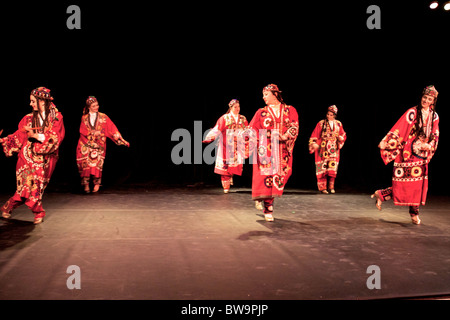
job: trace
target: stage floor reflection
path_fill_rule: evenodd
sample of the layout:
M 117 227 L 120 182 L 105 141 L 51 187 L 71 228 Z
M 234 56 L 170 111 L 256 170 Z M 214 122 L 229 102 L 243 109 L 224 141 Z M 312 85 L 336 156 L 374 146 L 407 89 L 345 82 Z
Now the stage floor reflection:
M 411 223 L 407 207 L 398 207 L 386 202 L 381 212 L 377 210 L 369 194 L 343 193 L 323 195 L 311 190 L 288 189 L 282 198 L 275 200 L 274 222 L 265 222 L 262 212 L 255 209 L 250 189 L 236 188 L 226 195 L 220 188 L 195 188 L 125 189 L 104 190 L 98 194 L 50 193 L 44 194 L 45 222 L 35 227 L 31 211 L 25 205 L 15 210 L 11 220 L 0 220 L 0 299 L 92 299 L 223 300 L 372 299 L 442 295 L 450 293 L 450 198 L 429 196 L 427 205 L 421 208 L 422 225 L 417 226 Z M 70 289 L 68 284 L 78 282 L 80 289 Z M 68 266 L 79 266 L 79 273 L 68 270 Z M 6 201 L 9 195 L 0 195 L 0 202 Z M 377 281 L 381 289 L 369 287 Z M 370 266 L 379 267 L 378 272 L 372 272 Z

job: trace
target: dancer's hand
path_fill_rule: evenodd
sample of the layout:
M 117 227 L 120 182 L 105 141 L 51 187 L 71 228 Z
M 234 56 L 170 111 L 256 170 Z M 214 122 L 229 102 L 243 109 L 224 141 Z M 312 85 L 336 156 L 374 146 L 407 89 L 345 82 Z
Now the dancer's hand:
M 216 137 L 212 136 L 211 137 L 207 137 L 206 139 L 201 142 L 203 143 L 209 143 L 215 140 Z
M 122 137 L 121 140 L 122 142 L 125 146 L 130 147 L 130 143 L 124 139 Z
M 289 135 L 287 132 L 284 134 L 280 135 L 280 141 L 287 141 L 289 139 Z
M 24 126 L 23 129 L 23 130 L 27 132 L 27 134 L 28 138 L 32 138 L 36 139 L 38 138 L 38 134 L 36 133 L 34 133 L 32 128 L 28 126 Z
M 431 151 L 432 147 L 430 144 L 426 143 L 422 144 L 422 148 L 421 146 L 422 151 Z

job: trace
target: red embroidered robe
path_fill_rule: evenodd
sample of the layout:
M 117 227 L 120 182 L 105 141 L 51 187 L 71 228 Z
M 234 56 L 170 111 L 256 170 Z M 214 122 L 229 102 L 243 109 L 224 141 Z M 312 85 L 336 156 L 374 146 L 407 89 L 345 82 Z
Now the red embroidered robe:
M 65 129 L 62 115 L 52 103 L 48 118 L 48 125 L 37 131 L 45 137 L 42 142 L 34 139 L 28 139 L 27 133 L 23 129 L 24 126 L 32 127 L 33 114 L 31 113 L 25 116 L 20 122 L 16 132 L 4 138 L 2 145 L 4 153 L 9 157 L 17 152 L 18 158 L 16 169 L 16 175 L 17 189 L 12 199 L 16 201 L 24 201 L 27 206 L 32 207 L 41 202 L 44 191 L 49 182 L 58 160 L 59 148 L 65 136 Z
M 106 114 L 98 112 L 95 124 L 91 126 L 89 113 L 82 116 L 80 128 L 80 136 L 77 147 L 76 154 L 77 165 L 81 177 L 89 177 L 92 175 L 97 178 L 101 178 L 106 152 L 107 143 L 106 138 L 109 138 L 118 145 L 124 145 L 120 133 L 115 125 Z M 100 135 L 96 136 L 95 132 L 100 130 Z
M 241 175 L 243 169 L 244 155 L 238 147 L 237 140 L 241 130 L 247 128 L 248 124 L 245 116 L 241 115 L 237 115 L 237 122 L 231 113 L 227 113 L 219 118 L 215 126 L 208 134 L 205 140 L 218 139 L 218 145 L 215 166 L 214 172 L 221 175 Z
M 292 173 L 293 151 L 295 143 L 299 130 L 298 114 L 295 108 L 291 106 L 282 104 L 280 108 L 280 114 L 277 116 L 272 108 L 267 106 L 258 110 L 250 123 L 249 127 L 253 130 L 258 142 L 253 153 L 253 165 L 252 196 L 253 200 L 281 197 L 285 186 Z M 281 141 L 280 136 L 285 136 L 286 141 Z
M 316 175 L 318 179 L 324 178 L 328 176 L 331 177 L 336 177 L 340 158 L 340 150 L 343 146 L 347 137 L 341 122 L 337 120 L 334 120 L 333 128 L 331 128 L 330 124 L 327 120 L 325 131 L 323 127 L 325 120 L 321 120 L 316 126 L 310 138 L 309 143 L 310 146 L 315 143 L 319 145 L 319 149 L 315 150 L 315 161 Z M 344 140 L 340 141 L 338 139 L 339 137 Z
M 394 164 L 392 180 L 393 200 L 395 205 L 408 206 L 417 206 L 425 204 L 428 187 L 428 164 L 435 153 L 438 145 L 439 135 L 439 118 L 437 113 L 430 110 L 429 118 L 424 126 L 425 136 L 418 138 L 414 133 L 414 125 L 416 121 L 417 109 L 414 107 L 408 110 L 397 122 L 383 139 L 387 145 L 386 149 L 381 149 L 381 157 L 386 165 L 394 159 Z M 422 151 L 421 144 L 428 143 L 432 146 L 430 151 Z

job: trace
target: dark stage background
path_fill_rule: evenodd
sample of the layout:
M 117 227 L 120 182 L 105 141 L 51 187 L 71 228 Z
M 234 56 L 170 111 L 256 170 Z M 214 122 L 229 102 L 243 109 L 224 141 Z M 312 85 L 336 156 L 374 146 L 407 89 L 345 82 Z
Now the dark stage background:
M 428 10 L 428 1 L 344 1 L 304 3 L 300 2 L 163 2 L 123 2 L 61 1 L 57 3 L 10 4 L 2 19 L 2 113 L 0 125 L 6 135 L 15 131 L 21 118 L 30 111 L 29 94 L 34 87 L 45 86 L 51 89 L 55 104 L 63 114 L 67 136 L 61 148 L 60 159 L 48 191 L 76 191 L 80 187 L 75 157 L 81 114 L 87 97 L 92 94 L 99 99 L 100 109 L 114 121 L 125 139 L 131 143 L 131 148 L 119 147 L 109 141 L 103 179 L 104 189 L 123 186 L 144 187 L 203 185 L 220 185 L 220 178 L 213 173 L 214 165 L 173 165 L 170 152 L 178 142 L 171 140 L 172 131 L 183 127 L 194 135 L 194 121 L 202 121 L 203 131 L 214 126 L 217 119 L 226 112 L 229 99 L 238 98 L 241 103 L 241 113 L 250 121 L 257 109 L 263 106 L 262 88 L 269 83 L 278 83 L 286 102 L 299 110 L 300 132 L 294 151 L 293 176 L 286 187 L 316 189 L 313 155 L 308 154 L 308 139 L 316 123 L 325 117 L 328 105 L 336 104 L 348 138 L 342 151 L 337 183 L 337 191 L 366 192 L 390 185 L 392 165 L 383 166 L 377 145 L 402 114 L 417 103 L 425 86 L 433 83 L 440 93 L 436 109 L 440 116 L 441 136 L 438 151 L 430 165 L 430 193 L 446 195 L 449 136 L 447 130 L 450 99 L 448 47 L 450 12 Z M 14 193 L 16 157 L 6 158 L 3 154 L 0 158 L 1 174 L 1 191 Z M 377 4 L 381 10 L 381 31 L 366 28 L 367 6 Z M 81 8 L 81 30 L 68 30 L 66 8 L 75 3 Z M 235 186 L 251 187 L 251 165 L 245 164 L 243 176 L 235 179 Z

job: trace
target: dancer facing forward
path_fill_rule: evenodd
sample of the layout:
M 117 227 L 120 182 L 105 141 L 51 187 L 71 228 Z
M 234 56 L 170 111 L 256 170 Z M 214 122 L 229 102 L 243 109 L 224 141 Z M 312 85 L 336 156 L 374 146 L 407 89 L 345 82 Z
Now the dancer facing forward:
M 435 153 L 438 145 L 439 135 L 439 117 L 435 110 L 438 94 L 434 86 L 428 86 L 423 91 L 420 103 L 415 107 L 409 109 L 397 122 L 389 132 L 382 140 L 379 145 L 381 152 L 381 157 L 386 165 L 394 159 L 394 164 L 392 180 L 392 187 L 376 191 L 371 197 L 376 199 L 376 206 L 380 211 L 382 202 L 393 198 L 394 204 L 402 206 L 409 206 L 409 211 L 413 224 L 420 224 L 419 211 L 419 205 L 425 205 L 428 188 L 428 164 Z
M 214 172 L 220 175 L 224 193 L 228 193 L 233 182 L 233 175 L 241 176 L 243 168 L 244 154 L 238 151 L 237 140 L 240 131 L 248 127 L 248 123 L 246 117 L 240 114 L 240 105 L 239 100 L 233 99 L 228 103 L 229 108 L 226 114 L 220 117 L 215 126 L 208 134 L 203 142 L 208 143 L 215 140 L 219 137 L 218 142 L 218 146 Z
M 318 190 L 328 195 L 328 190 L 334 194 L 335 190 L 334 186 L 340 159 L 340 150 L 343 146 L 347 137 L 341 122 L 335 119 L 337 114 L 338 109 L 334 104 L 328 108 L 326 119 L 320 121 L 316 126 L 309 140 L 309 152 L 315 156 L 315 164 Z
M 128 142 L 123 139 L 120 133 L 115 125 L 106 114 L 99 112 L 99 105 L 97 100 L 94 96 L 90 96 L 87 100 L 83 111 L 83 115 L 81 119 L 80 132 L 80 136 L 77 147 L 76 155 L 78 168 L 81 178 L 81 183 L 84 188 L 84 192 L 90 193 L 90 178 L 92 174 L 94 187 L 92 192 L 98 192 L 101 182 L 103 168 L 106 151 L 107 142 L 106 138 L 109 138 L 118 145 L 131 146 Z
M 256 207 L 262 205 L 262 209 L 264 213 L 266 221 L 274 221 L 273 214 L 274 198 L 282 196 L 284 188 L 288 180 L 292 173 L 293 151 L 295 143 L 299 130 L 298 114 L 295 108 L 284 103 L 278 86 L 274 84 L 270 84 L 263 88 L 263 99 L 267 106 L 258 110 L 250 123 L 249 127 L 255 134 L 258 142 L 256 146 L 256 154 L 254 154 L 253 163 L 252 199 L 256 201 Z
M 62 115 L 53 103 L 53 98 L 50 94 L 50 90 L 44 87 L 40 87 L 31 91 L 30 100 L 30 105 L 33 109 L 32 113 L 26 115 L 20 122 L 16 132 L 0 140 L 3 150 L 8 157 L 16 153 L 18 154 L 18 159 L 16 167 L 16 174 L 17 188 L 15 194 L 1 207 L 2 217 L 6 219 L 10 219 L 12 210 L 25 203 L 31 210 L 34 214 L 34 224 L 42 223 L 45 216 L 45 211 L 42 205 L 42 199 L 44 191 L 49 182 L 56 165 L 58 158 L 59 148 L 65 136 L 65 131 Z

